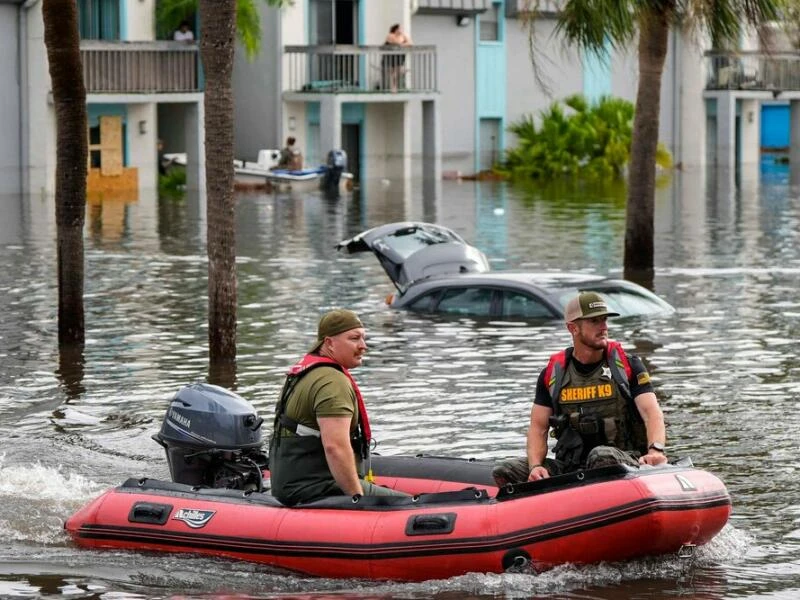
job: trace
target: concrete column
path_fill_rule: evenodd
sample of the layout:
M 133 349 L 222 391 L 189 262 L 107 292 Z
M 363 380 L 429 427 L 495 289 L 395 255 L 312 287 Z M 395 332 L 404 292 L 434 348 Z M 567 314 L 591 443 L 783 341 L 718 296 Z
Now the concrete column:
M 741 147 L 739 155 L 741 164 L 758 164 L 760 161 L 760 101 L 750 99 L 746 100 L 742 99 L 741 104 L 740 131 L 740 139 Z
M 422 167 L 423 179 L 430 179 L 441 180 L 442 175 L 441 170 L 441 137 L 439 113 L 438 100 L 435 99 L 422 101 L 422 155 L 423 163 Z
M 137 168 L 138 172 L 138 182 L 139 190 L 157 188 L 157 119 L 155 103 L 146 103 L 144 104 L 129 104 L 127 108 L 127 134 L 129 146 L 129 166 Z
M 187 156 L 186 174 L 187 178 L 187 190 L 205 190 L 205 141 L 204 118 L 204 105 L 202 100 L 186 105 L 184 116 L 185 148 Z
M 320 103 L 320 151 L 324 162 L 329 151 L 333 149 L 340 149 L 342 144 L 341 137 L 341 103 L 335 95 L 324 95 Z
M 438 215 L 438 203 L 441 196 L 442 167 L 441 162 L 441 135 L 438 99 L 422 101 L 422 150 L 423 200 L 426 217 L 431 220 L 435 221 Z
M 736 147 L 737 143 L 736 134 L 736 98 L 732 93 L 726 92 L 717 94 L 717 107 L 716 111 L 717 127 L 717 145 L 716 158 L 718 167 L 731 169 L 735 168 L 736 158 Z
M 796 171 L 800 172 L 800 100 L 790 100 L 790 164 L 793 172 Z
M 706 64 L 702 47 L 681 30 L 676 27 L 675 58 L 675 71 L 673 105 L 675 127 L 673 142 L 673 158 L 676 163 L 680 162 L 685 166 L 700 166 L 706 164 L 706 121 L 707 117 L 703 93 L 706 83 Z

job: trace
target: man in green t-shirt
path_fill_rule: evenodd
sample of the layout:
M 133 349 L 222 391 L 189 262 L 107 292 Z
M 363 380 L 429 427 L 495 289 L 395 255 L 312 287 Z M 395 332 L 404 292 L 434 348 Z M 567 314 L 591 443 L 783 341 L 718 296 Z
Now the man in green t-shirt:
M 360 365 L 367 348 L 364 325 L 353 311 L 337 309 L 324 314 L 319 322 L 317 340 L 309 352 L 289 372 L 277 405 L 273 434 L 270 446 L 270 466 L 272 494 L 286 505 L 311 502 L 330 495 L 369 495 L 402 496 L 406 494 L 373 484 L 363 478 L 362 462 L 368 457 L 371 434 L 368 418 L 361 393 L 348 370 Z

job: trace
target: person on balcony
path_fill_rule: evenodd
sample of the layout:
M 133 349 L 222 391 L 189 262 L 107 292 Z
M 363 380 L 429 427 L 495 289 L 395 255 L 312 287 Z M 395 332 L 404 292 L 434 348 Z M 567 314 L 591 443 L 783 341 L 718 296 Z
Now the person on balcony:
M 413 43 L 410 37 L 402 31 L 400 24 L 394 24 L 391 27 L 384 43 L 385 49 L 396 51 L 396 54 L 385 54 L 382 59 L 383 86 L 384 90 L 388 86 L 392 92 L 397 92 L 402 76 L 405 72 L 405 62 L 406 56 L 402 51 L 403 47 L 411 46 Z
M 183 20 L 180 24 L 178 28 L 173 35 L 173 40 L 175 41 L 194 42 L 194 36 L 189 24 L 188 20 Z

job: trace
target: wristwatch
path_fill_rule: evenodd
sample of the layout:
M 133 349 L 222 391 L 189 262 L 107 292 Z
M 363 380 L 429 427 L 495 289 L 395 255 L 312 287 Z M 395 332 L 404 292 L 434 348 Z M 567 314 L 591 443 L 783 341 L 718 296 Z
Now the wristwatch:
M 659 442 L 653 442 L 648 446 L 648 450 L 654 450 L 663 454 L 665 454 L 665 446 L 663 443 Z

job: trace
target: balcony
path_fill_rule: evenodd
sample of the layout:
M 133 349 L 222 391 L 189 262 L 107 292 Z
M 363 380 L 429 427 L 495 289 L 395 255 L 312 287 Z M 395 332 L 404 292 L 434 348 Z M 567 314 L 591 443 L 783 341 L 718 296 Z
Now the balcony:
M 407 93 L 433 93 L 438 92 L 437 55 L 435 46 L 410 46 L 399 49 L 383 46 L 365 46 L 338 45 L 334 46 L 285 46 L 284 51 L 284 91 L 307 94 L 383 94 L 390 92 Z
M 484 12 L 492 8 L 492 0 L 418 0 L 418 7 L 417 12 L 420 14 L 441 14 L 470 15 Z
M 81 40 L 80 49 L 87 94 L 139 94 L 202 92 L 199 80 L 199 51 L 195 44 L 167 41 L 135 42 Z
M 770 91 L 776 96 L 784 91 L 800 91 L 800 53 L 780 53 L 746 52 L 706 52 L 708 78 L 706 86 L 706 90 L 727 90 Z
M 547 17 L 552 18 L 562 12 L 564 0 L 506 0 L 505 5 L 507 18 L 525 18 L 526 16 Z

